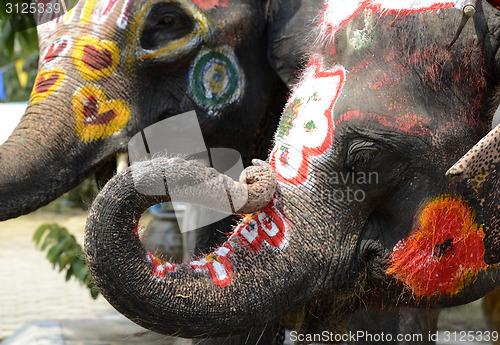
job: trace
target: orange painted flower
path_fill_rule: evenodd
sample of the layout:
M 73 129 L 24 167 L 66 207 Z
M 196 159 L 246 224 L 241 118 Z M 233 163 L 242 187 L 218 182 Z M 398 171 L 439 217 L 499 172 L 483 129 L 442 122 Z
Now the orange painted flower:
M 71 56 L 77 69 L 86 80 L 96 80 L 110 76 L 115 71 L 118 64 L 120 51 L 118 47 L 114 42 L 107 40 L 100 40 L 95 37 L 88 35 L 90 36 L 83 36 L 75 42 Z
M 96 87 L 90 85 L 86 85 L 77 91 L 72 101 L 72 106 L 75 114 L 77 125 L 75 129 L 76 134 L 80 136 L 85 141 L 104 139 L 120 131 L 126 125 L 130 118 L 130 108 L 128 103 L 122 100 L 108 100 L 104 91 Z
M 51 69 L 44 69 L 39 72 L 35 81 L 33 89 L 31 95 L 30 104 L 36 104 L 40 102 L 54 93 L 60 89 L 66 77 L 62 69 L 58 68 L 53 68 Z
M 387 273 L 402 281 L 417 297 L 429 297 L 435 295 L 448 294 L 452 295 L 461 291 L 472 282 L 476 275 L 487 267 L 483 258 L 484 254 L 483 231 L 475 222 L 475 216 L 473 211 L 462 199 L 449 196 L 442 196 L 427 204 L 421 211 L 416 228 L 407 238 L 399 242 L 394 248 Z

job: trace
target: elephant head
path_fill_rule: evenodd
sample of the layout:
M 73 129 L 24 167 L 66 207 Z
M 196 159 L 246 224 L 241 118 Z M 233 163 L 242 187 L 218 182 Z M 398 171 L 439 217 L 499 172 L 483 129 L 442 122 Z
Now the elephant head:
M 165 118 L 192 110 L 196 111 L 207 145 L 238 149 L 247 165 L 251 158 L 265 155 L 288 90 L 285 82 L 290 82 L 301 63 L 298 57 L 301 51 L 302 42 L 294 40 L 295 34 L 306 29 L 305 23 L 316 15 L 316 1 L 294 0 L 287 6 L 281 6 L 279 1 L 239 1 L 181 0 L 177 1 L 147 0 L 80 1 L 65 14 L 49 21 L 41 15 L 38 30 L 40 50 L 39 70 L 26 113 L 9 139 L 0 149 L 0 219 L 6 219 L 30 212 L 58 197 L 97 170 L 104 176 L 112 175 L 115 153 L 126 151 L 129 139 L 144 128 Z
M 111 180 L 93 204 L 87 225 L 85 247 L 90 270 L 103 294 L 120 312 L 142 325 L 155 331 L 189 337 L 227 334 L 267 323 L 311 301 L 326 306 L 338 321 L 358 305 L 371 304 L 443 307 L 466 303 L 482 296 L 497 285 L 498 269 L 485 263 L 482 226 L 490 223 L 482 214 L 481 195 L 475 185 L 445 177 L 446 169 L 485 134 L 499 100 L 490 97 L 498 83 L 496 72 L 498 41 L 493 26 L 498 24 L 498 9 L 485 1 L 474 3 L 429 0 L 413 1 L 351 1 L 329 0 L 316 30 L 320 33 L 311 52 L 307 67 L 283 111 L 268 161 L 276 177 L 276 191 L 266 207 L 243 217 L 228 240 L 214 251 L 193 261 L 175 265 L 143 250 L 135 230 L 142 212 L 151 204 L 169 200 L 169 196 L 146 195 L 137 191 L 160 182 L 168 182 L 168 191 L 183 196 L 183 200 L 217 208 L 227 194 L 231 203 L 244 204 L 244 186 L 198 164 L 177 159 L 159 158 L 138 164 Z M 247 185 L 252 203 L 260 189 L 264 204 L 269 200 L 269 171 L 261 165 L 249 171 L 252 176 Z M 454 40 L 466 6 L 475 6 L 473 20 L 463 26 Z M 214 181 L 207 191 L 187 188 L 207 180 Z

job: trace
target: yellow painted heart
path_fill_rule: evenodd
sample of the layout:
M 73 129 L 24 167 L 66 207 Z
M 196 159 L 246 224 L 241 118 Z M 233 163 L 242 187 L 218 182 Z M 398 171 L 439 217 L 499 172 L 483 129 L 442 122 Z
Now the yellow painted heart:
M 72 101 L 72 106 L 75 116 L 77 124 L 74 132 L 86 142 L 93 140 L 97 140 L 106 138 L 120 131 L 128 122 L 130 118 L 130 108 L 128 103 L 122 100 L 109 100 L 103 90 L 91 85 L 86 85 L 77 91 Z
M 65 74 L 62 69 L 58 68 L 53 68 L 51 69 L 44 69 L 39 72 L 35 81 L 33 89 L 31 95 L 30 104 L 36 104 L 48 97 L 55 92 L 60 89 L 65 79 Z
M 118 64 L 120 51 L 118 47 L 114 42 L 107 40 L 100 40 L 93 36 L 88 35 L 82 37 L 76 41 L 71 55 L 77 69 L 86 80 L 96 80 L 110 76 L 115 71 Z

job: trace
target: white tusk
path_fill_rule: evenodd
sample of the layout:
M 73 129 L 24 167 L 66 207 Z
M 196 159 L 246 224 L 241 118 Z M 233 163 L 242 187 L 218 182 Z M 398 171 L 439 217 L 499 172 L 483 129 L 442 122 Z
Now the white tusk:
M 117 166 L 116 168 L 117 174 L 121 172 L 127 168 L 128 166 L 128 152 L 118 152 L 116 158 Z

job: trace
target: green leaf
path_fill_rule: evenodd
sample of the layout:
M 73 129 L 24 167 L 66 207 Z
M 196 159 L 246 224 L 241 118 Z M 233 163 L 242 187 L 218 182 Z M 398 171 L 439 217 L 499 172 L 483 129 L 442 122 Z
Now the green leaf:
M 54 227 L 46 237 L 41 247 L 41 250 L 45 250 L 48 246 L 59 241 L 62 237 L 68 234 L 67 230 L 56 225 L 54 225 Z
M 37 229 L 33 236 L 33 240 L 36 244 L 37 245 L 39 244 L 42 237 L 46 231 L 51 229 L 53 225 L 51 224 L 43 224 Z
M 65 250 L 69 249 L 68 246 L 72 246 L 73 244 L 71 237 L 65 237 L 60 239 L 60 241 L 49 249 L 47 255 L 47 259 L 55 265 L 59 260 L 58 260 L 61 255 Z
M 94 283 L 85 260 L 85 256 L 82 247 L 77 241 L 74 235 L 68 232 L 66 228 L 61 227 L 56 224 L 44 224 L 38 228 L 33 237 L 33 241 L 38 245 L 41 243 L 40 249 L 43 251 L 47 249 L 47 259 L 53 264 L 54 268 L 58 265 L 60 272 L 66 269 L 66 273 L 65 277 L 66 281 L 70 280 L 73 276 L 82 284 L 88 288 L 93 299 L 97 298 L 99 292 Z
M 78 254 L 76 250 L 74 249 L 72 249 L 72 250 L 62 255 L 61 256 L 59 260 L 59 267 L 60 267 L 59 271 L 62 271 L 66 266 L 71 265 L 74 261 L 78 259 Z
M 66 274 L 65 280 L 68 281 L 69 281 L 73 274 L 73 270 L 71 265 Z
M 91 296 L 93 299 L 97 299 L 97 296 L 98 298 L 100 292 L 99 291 L 97 287 L 96 287 L 94 283 L 91 284 L 93 285 L 88 285 L 88 287 L 90 291 Z

